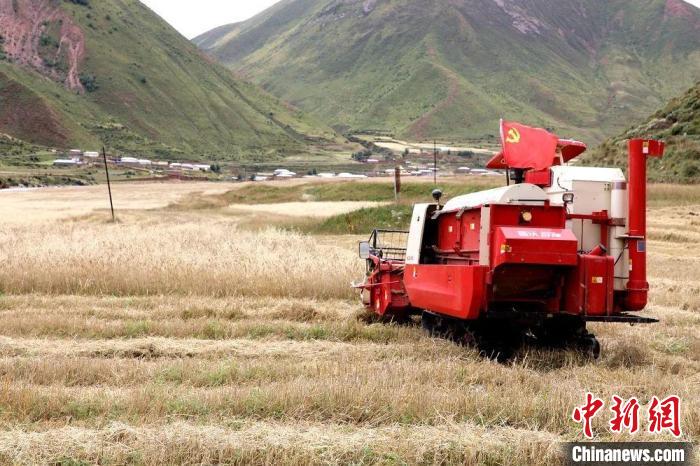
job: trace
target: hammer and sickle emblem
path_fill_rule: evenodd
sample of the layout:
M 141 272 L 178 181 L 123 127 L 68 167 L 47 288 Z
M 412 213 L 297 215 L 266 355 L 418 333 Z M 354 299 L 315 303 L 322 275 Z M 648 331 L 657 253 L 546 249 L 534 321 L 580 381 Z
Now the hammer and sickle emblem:
M 508 132 L 506 140 L 506 142 L 516 144 L 520 142 L 521 136 L 519 132 L 516 128 L 511 128 Z

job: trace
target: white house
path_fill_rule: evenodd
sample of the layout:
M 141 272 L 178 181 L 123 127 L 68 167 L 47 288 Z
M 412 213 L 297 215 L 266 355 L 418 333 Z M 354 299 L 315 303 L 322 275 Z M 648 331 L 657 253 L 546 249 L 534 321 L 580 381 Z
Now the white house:
M 278 177 L 285 178 L 289 178 L 297 176 L 297 173 L 290 171 L 286 169 L 278 169 L 273 172 L 273 176 Z
M 53 163 L 54 166 L 78 166 L 82 164 L 83 163 L 79 160 L 75 159 L 55 159 Z

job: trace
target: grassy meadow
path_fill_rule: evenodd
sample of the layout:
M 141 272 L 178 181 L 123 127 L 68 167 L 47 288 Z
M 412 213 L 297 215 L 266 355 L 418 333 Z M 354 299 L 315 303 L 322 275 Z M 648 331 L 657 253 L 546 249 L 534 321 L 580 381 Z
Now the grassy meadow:
M 602 357 L 594 363 L 573 353 L 524 348 L 505 365 L 481 358 L 475 351 L 427 337 L 418 326 L 375 323 L 367 319 L 349 283 L 362 279 L 364 264 L 356 257 L 356 244 L 376 222 L 400 225 L 410 203 L 430 198 L 431 183 L 408 183 L 401 204 L 395 206 L 389 182 L 304 183 L 299 181 L 269 185 L 165 184 L 119 185 L 115 193 L 119 222 L 109 223 L 102 186 L 0 193 L 0 211 L 5 219 L 0 234 L 0 464 L 114 465 L 205 464 L 561 464 L 560 442 L 582 439 L 581 428 L 569 418 L 588 390 L 609 402 L 612 394 L 643 400 L 677 393 L 682 399 L 683 437 L 700 442 L 700 252 L 700 187 L 667 185 L 651 187 L 649 261 L 652 303 L 645 314 L 662 319 L 655 326 L 591 325 L 603 345 Z M 447 196 L 483 189 L 493 180 L 469 179 L 440 182 Z M 605 412 L 593 423 L 600 440 L 611 439 Z M 656 439 L 642 432 L 635 439 Z

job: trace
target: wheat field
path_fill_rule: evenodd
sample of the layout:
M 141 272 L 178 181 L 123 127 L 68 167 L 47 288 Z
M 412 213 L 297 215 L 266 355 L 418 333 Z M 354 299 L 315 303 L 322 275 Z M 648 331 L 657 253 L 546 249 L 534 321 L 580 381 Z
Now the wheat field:
M 613 394 L 643 399 L 677 393 L 682 399 L 683 438 L 700 442 L 700 187 L 652 186 L 649 272 L 653 290 L 648 315 L 662 319 L 654 326 L 592 325 L 604 348 L 600 360 L 592 362 L 574 353 L 524 348 L 505 365 L 482 358 L 475 351 L 425 336 L 418 326 L 376 323 L 367 320 L 349 283 L 362 277 L 364 265 L 356 258 L 356 236 L 310 236 L 260 222 L 252 229 L 228 206 L 204 210 L 168 209 L 169 204 L 206 191 L 199 184 L 141 186 L 125 192 L 118 223 L 112 225 L 93 188 L 61 192 L 62 208 L 53 192 L 0 193 L 0 211 L 13 216 L 0 230 L 0 464 L 104 464 L 561 464 L 561 442 L 582 439 L 581 428 L 569 418 L 588 390 L 608 401 Z M 594 422 L 600 439 L 617 439 L 606 430 L 607 415 Z M 659 439 L 643 433 L 633 439 Z M 51 206 L 49 215 L 40 206 Z

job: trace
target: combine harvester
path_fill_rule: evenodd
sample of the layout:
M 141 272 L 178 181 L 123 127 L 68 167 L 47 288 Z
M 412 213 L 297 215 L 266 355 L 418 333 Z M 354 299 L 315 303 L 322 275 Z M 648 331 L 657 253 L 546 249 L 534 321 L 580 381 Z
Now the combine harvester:
M 505 358 L 526 338 L 550 347 L 576 348 L 596 358 L 600 355 L 600 342 L 586 330 L 586 322 L 653 323 L 658 321 L 633 314 L 646 308 L 649 288 L 646 275 L 646 158 L 663 156 L 664 143 L 646 140 L 629 140 L 629 182 L 620 169 L 583 167 L 565 165 L 586 150 L 584 143 L 560 139 L 546 131 L 514 123 L 501 122 L 503 151 L 489 162 L 488 168 L 508 170 L 508 186 L 453 198 L 443 206 L 439 189 L 432 193 L 436 203 L 416 204 L 409 231 L 374 230 L 369 241 L 360 243 L 360 257 L 367 260 L 367 276 L 360 288 L 364 305 L 380 316 L 400 320 L 421 313 L 423 328 L 435 335 L 480 348 L 483 352 Z

